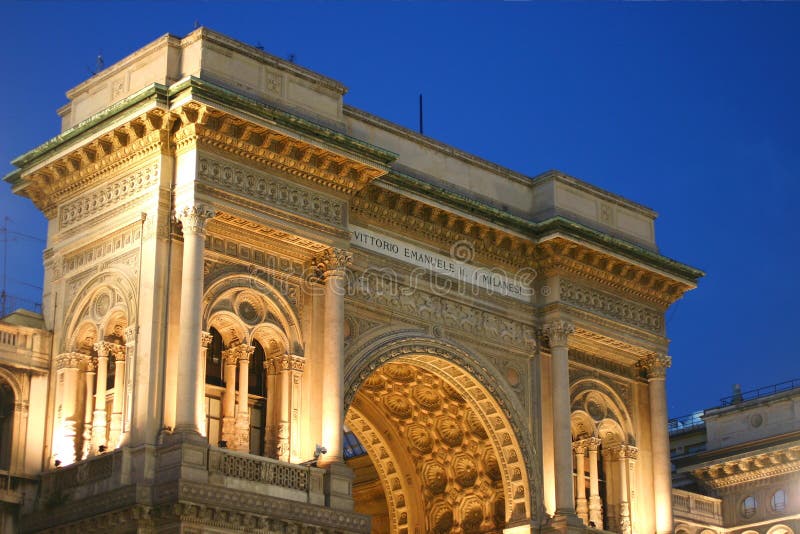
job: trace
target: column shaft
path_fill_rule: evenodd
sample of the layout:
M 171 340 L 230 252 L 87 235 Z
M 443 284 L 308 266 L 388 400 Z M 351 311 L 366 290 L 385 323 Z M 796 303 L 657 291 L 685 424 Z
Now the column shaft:
M 588 506 L 586 497 L 585 478 L 585 455 L 586 447 L 582 444 L 576 444 L 574 448 L 575 456 L 575 465 L 576 473 L 575 492 L 576 512 L 587 526 L 589 521 L 588 510 Z
M 280 419 L 278 427 L 277 446 L 277 458 L 283 461 L 289 461 L 290 453 L 290 442 L 289 437 L 290 433 L 291 385 L 291 363 L 286 355 L 285 361 L 281 367 L 280 384 Z
M 98 343 L 95 347 L 98 353 L 96 382 L 94 418 L 92 428 L 92 449 L 96 454 L 101 446 L 106 447 L 106 433 L 107 429 L 106 416 L 106 391 L 108 367 L 108 350 L 103 343 Z
M 350 258 L 347 252 L 340 250 L 331 250 L 325 259 L 324 310 L 323 372 L 322 445 L 327 449 L 327 453 L 321 456 L 318 463 L 322 466 L 343 462 L 343 433 L 344 411 L 343 384 L 344 362 L 344 340 L 343 336 L 344 316 L 345 270 Z
M 235 437 L 235 417 L 236 395 L 235 385 L 236 383 L 236 356 L 234 351 L 225 351 L 223 355 L 225 390 L 223 397 L 222 416 L 222 429 L 221 440 L 226 442 L 227 446 L 233 446 Z
M 214 215 L 213 211 L 202 205 L 185 207 L 176 214 L 182 223 L 184 240 L 181 285 L 180 326 L 179 334 L 180 347 L 178 356 L 176 414 L 175 432 L 199 435 L 198 423 L 196 419 L 198 398 L 197 385 L 199 365 L 198 358 L 201 342 L 201 301 L 203 289 L 203 265 L 205 226 L 206 220 Z
M 553 413 L 554 454 L 556 495 L 556 515 L 569 516 L 575 516 L 575 509 L 573 499 L 572 472 L 572 440 L 570 424 L 571 407 L 570 403 L 569 382 L 568 351 L 567 339 L 573 328 L 571 324 L 563 321 L 555 321 L 545 327 L 550 341 L 552 371 Z
M 125 357 L 124 347 L 122 350 L 115 353 L 115 369 L 112 408 L 109 430 L 109 447 L 114 450 L 119 446 L 119 442 L 122 428 L 122 414 L 124 395 Z
M 672 361 L 667 355 L 654 354 L 638 362 L 640 366 L 645 368 L 648 372 L 651 433 L 651 443 L 653 458 L 653 480 L 656 529 L 657 534 L 667 534 L 673 532 L 672 509 L 671 464 L 670 460 L 666 392 L 665 384 L 666 370 Z
M 94 402 L 94 387 L 96 363 L 90 359 L 87 363 L 87 367 L 85 375 L 86 395 L 85 399 L 84 414 L 83 447 L 83 458 L 88 457 L 91 452 L 92 425 Z
M 590 486 L 589 491 L 589 525 L 599 529 L 603 529 L 603 519 L 601 497 L 600 499 L 599 491 L 598 448 L 600 444 L 598 438 L 590 438 L 589 453 Z

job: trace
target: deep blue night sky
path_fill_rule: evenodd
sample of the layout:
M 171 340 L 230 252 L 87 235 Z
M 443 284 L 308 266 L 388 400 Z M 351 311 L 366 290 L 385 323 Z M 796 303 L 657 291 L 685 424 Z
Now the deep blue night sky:
M 65 91 L 87 78 L 101 52 L 107 66 L 167 32 L 183 36 L 199 23 L 282 57 L 294 54 L 296 62 L 340 81 L 351 89 L 345 102 L 411 128 L 416 128 L 418 93 L 425 93 L 425 134 L 531 176 L 554 167 L 659 211 L 656 236 L 663 254 L 707 271 L 699 287 L 674 306 L 666 315 L 673 362 L 668 381 L 670 416 L 715 405 L 739 382 L 744 390 L 800 377 L 800 358 L 790 342 L 800 323 L 796 205 L 800 192 L 800 3 L 725 2 L 529 3 L 378 3 L 3 2 L 0 6 L 0 73 L 0 173 L 12 171 L 10 160 L 59 133 L 56 109 L 66 103 Z M 42 275 L 40 242 L 18 237 L 8 245 L 8 288 L 10 294 L 39 301 Z M 10 231 L 44 237 L 45 222 L 29 201 L 12 197 L 6 183 L 0 185 L 0 217 L 8 215 Z

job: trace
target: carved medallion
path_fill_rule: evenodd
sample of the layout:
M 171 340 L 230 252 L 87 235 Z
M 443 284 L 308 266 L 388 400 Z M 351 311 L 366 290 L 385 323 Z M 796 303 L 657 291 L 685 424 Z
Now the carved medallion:
M 476 413 L 471 410 L 467 410 L 465 418 L 465 421 L 470 432 L 480 438 L 486 438 L 488 435 L 480 419 Z
M 421 452 L 426 454 L 431 452 L 433 448 L 433 440 L 429 432 L 426 427 L 420 424 L 413 424 L 408 427 L 408 436 L 412 445 Z
M 392 379 L 402 382 L 412 382 L 415 376 L 414 368 L 407 364 L 392 363 L 386 365 L 382 368 L 383 372 Z
M 477 478 L 478 474 L 475 462 L 472 457 L 466 454 L 459 454 L 454 458 L 453 465 L 454 477 L 457 483 L 463 487 L 469 487 L 473 486 Z
M 455 447 L 461 444 L 463 440 L 463 432 L 460 426 L 454 418 L 445 416 L 440 418 L 436 422 L 436 429 L 442 441 L 451 447 Z
M 429 411 L 433 411 L 438 410 L 441 406 L 442 400 L 439 394 L 432 387 L 421 384 L 414 387 L 412 391 L 412 394 L 415 400 L 425 409 Z
M 411 403 L 402 395 L 397 393 L 393 393 L 385 396 L 383 399 L 384 404 L 391 414 L 401 419 L 405 419 L 411 416 L 412 412 Z
M 426 487 L 432 494 L 436 495 L 441 493 L 445 490 L 447 483 L 447 475 L 443 466 L 438 463 L 431 462 L 425 465 L 423 469 L 423 479 Z

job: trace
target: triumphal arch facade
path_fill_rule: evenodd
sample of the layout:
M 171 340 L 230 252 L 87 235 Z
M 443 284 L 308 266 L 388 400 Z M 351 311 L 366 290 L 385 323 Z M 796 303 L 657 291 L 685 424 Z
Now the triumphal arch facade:
M 655 212 L 557 171 L 526 177 L 343 104 L 343 85 L 204 28 L 182 38 L 166 35 L 71 90 L 61 111 L 63 134 L 14 161 L 18 169 L 7 178 L 17 193 L 29 197 L 49 220 L 43 316 L 53 341 L 40 481 L 34 498 L 22 505 L 20 530 L 155 532 L 279 532 L 500 533 L 600 529 L 622 533 L 668 533 L 672 529 L 669 457 L 664 382 L 670 361 L 663 314 L 703 273 L 659 255 L 654 236 Z

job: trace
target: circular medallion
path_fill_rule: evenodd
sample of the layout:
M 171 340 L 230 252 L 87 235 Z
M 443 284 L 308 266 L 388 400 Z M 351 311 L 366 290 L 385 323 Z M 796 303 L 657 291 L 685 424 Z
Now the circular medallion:
M 457 483 L 464 487 L 469 487 L 473 486 L 477 478 L 478 474 L 474 460 L 469 456 L 465 454 L 461 454 L 457 456 L 453 462 L 454 477 Z
M 436 429 L 442 441 L 453 448 L 461 444 L 463 439 L 463 432 L 460 426 L 454 418 L 445 416 L 440 418 L 436 421 Z
M 389 377 L 400 382 L 409 382 L 413 381 L 415 374 L 414 369 L 411 365 L 398 363 L 389 363 L 382 368 L 383 372 Z
M 486 438 L 488 435 L 480 419 L 476 413 L 472 410 L 468 410 L 466 414 L 465 421 L 470 432 L 480 438 Z
M 434 411 L 440 408 L 442 403 L 442 400 L 438 392 L 431 387 L 423 384 L 413 387 L 412 394 L 415 400 L 424 408 L 429 411 Z
M 406 397 L 398 393 L 392 393 L 383 397 L 383 403 L 392 415 L 402 419 L 405 419 L 411 416 L 412 411 L 410 402 L 406 398 Z
M 426 454 L 432 451 L 433 445 L 433 441 L 426 427 L 419 424 L 413 424 L 408 427 L 408 436 L 411 443 L 415 448 L 421 452 Z
M 434 496 L 441 493 L 445 490 L 447 483 L 447 475 L 445 469 L 438 463 L 427 463 L 423 470 L 423 479 L 426 486 Z

